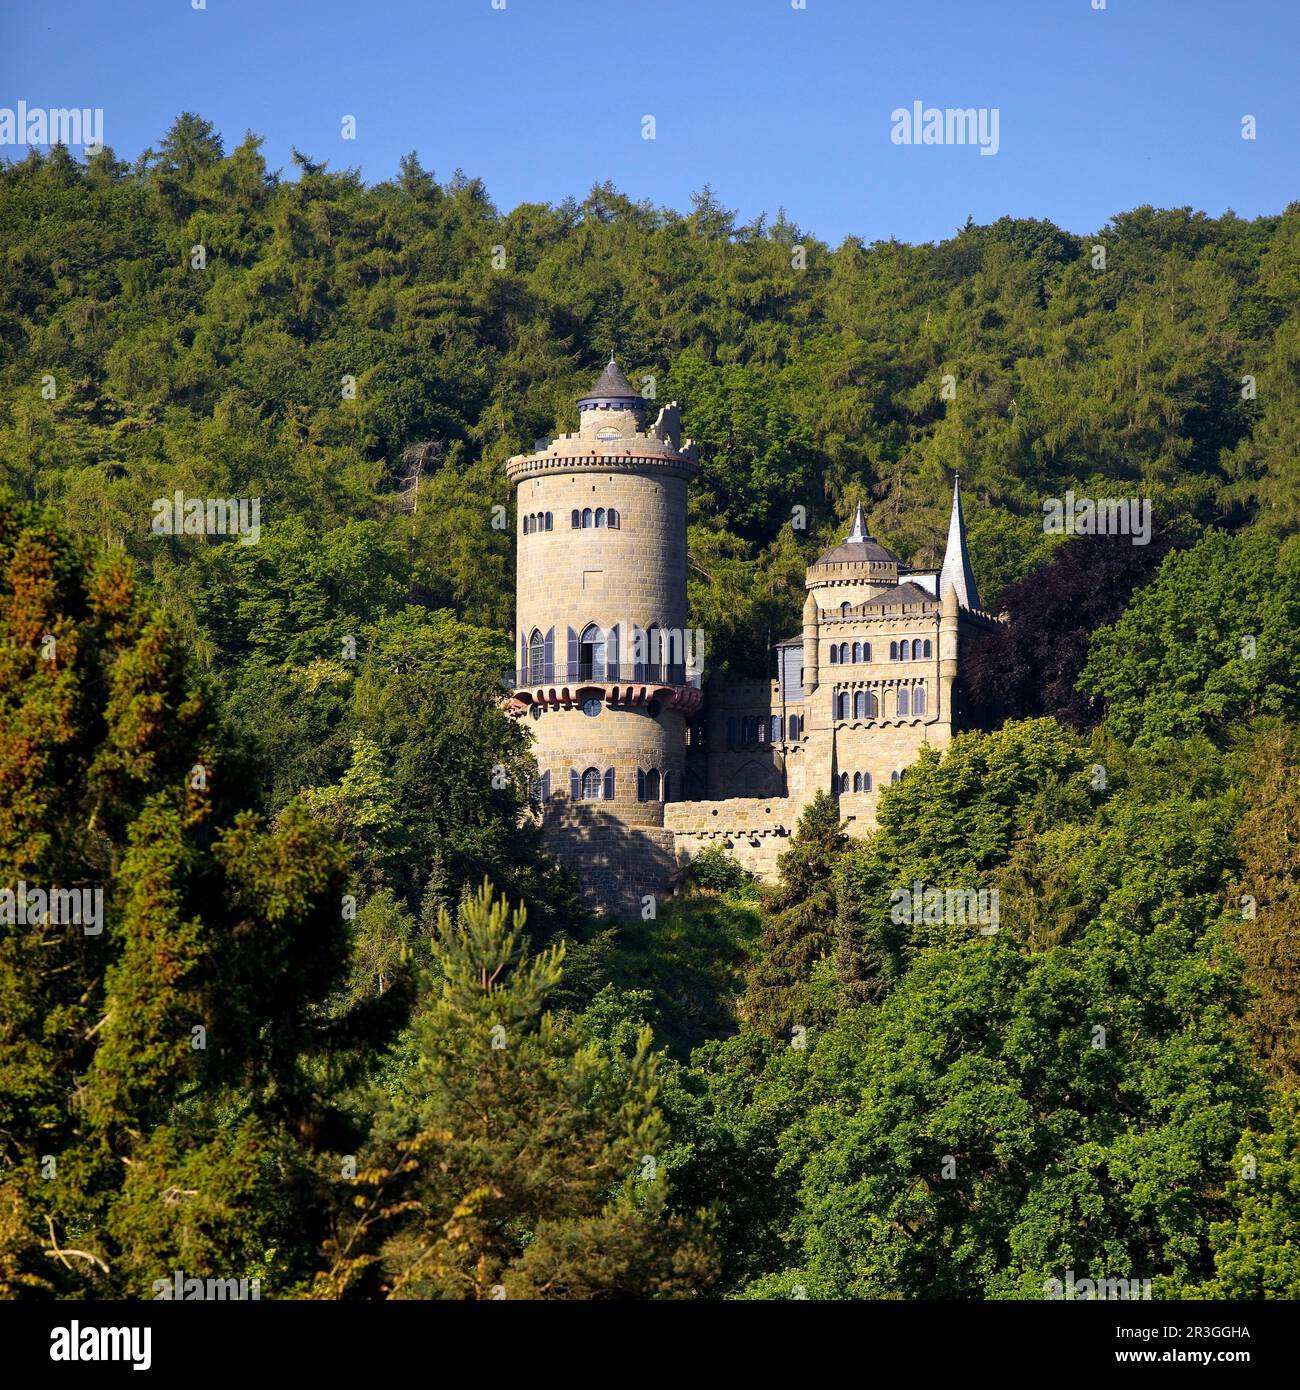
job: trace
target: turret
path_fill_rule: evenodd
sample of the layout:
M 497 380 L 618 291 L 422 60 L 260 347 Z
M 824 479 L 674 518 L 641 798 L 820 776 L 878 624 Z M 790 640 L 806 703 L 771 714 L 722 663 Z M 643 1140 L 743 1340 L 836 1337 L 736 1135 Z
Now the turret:
M 816 690 L 819 684 L 818 637 L 818 607 L 814 593 L 810 591 L 807 595 L 803 606 L 802 627 L 804 670 L 803 689 L 806 696 Z
M 938 593 L 945 598 L 948 586 L 955 588 L 958 604 L 969 610 L 979 610 L 980 602 L 968 554 L 960 494 L 960 478 L 958 474 L 955 479 L 946 549 L 938 584 Z

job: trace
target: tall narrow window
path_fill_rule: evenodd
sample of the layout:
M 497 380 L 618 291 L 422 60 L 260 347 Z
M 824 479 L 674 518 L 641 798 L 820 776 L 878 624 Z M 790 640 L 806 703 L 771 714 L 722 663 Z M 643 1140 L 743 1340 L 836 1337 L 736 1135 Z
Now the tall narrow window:
M 846 772 L 839 775 L 837 786 L 838 792 L 842 794 L 848 792 L 849 786 L 849 774 Z
M 532 681 L 540 681 L 544 679 L 545 659 L 545 640 L 543 634 L 535 628 L 529 640 L 528 680 Z
M 838 646 L 835 644 L 831 644 L 829 652 L 829 659 L 831 664 L 838 664 Z
M 900 688 L 897 693 L 897 714 L 901 717 L 908 716 L 910 712 L 909 707 L 909 692 L 907 688 Z
M 779 715 L 775 715 L 770 717 L 770 741 L 773 743 L 779 742 L 781 737 L 781 719 Z
M 571 514 L 571 526 L 574 528 L 580 528 L 580 513 L 578 509 L 574 509 Z
M 918 660 L 922 659 L 923 647 L 923 643 L 921 639 L 915 639 L 912 643 L 912 660 Z
M 862 647 L 860 642 L 854 642 L 852 648 L 852 659 L 855 664 L 861 660 Z
M 847 664 L 849 651 L 847 643 L 841 643 L 839 647 L 839 660 L 841 664 Z
M 798 717 L 794 715 L 789 715 L 787 722 L 787 736 L 789 741 L 796 741 L 799 736 L 799 726 Z
M 836 718 L 839 720 L 847 720 L 849 717 L 849 697 L 847 693 L 841 693 L 836 696 Z
M 853 775 L 853 792 L 860 792 L 862 788 L 861 785 L 861 773 L 856 771 Z
M 598 528 L 603 528 L 605 524 L 606 515 L 604 507 L 596 508 L 594 525 Z
M 584 508 L 582 514 L 582 524 L 583 528 L 591 528 L 593 523 L 593 513 L 591 508 Z
M 605 679 L 605 638 L 601 629 L 593 624 L 584 629 L 579 640 L 577 680 Z
M 657 769 L 650 769 L 646 774 L 645 784 L 646 788 L 646 801 L 660 801 L 660 775 Z
M 618 528 L 620 523 L 618 510 L 614 508 L 610 508 L 607 513 L 607 523 L 609 528 Z
M 930 639 L 926 639 L 923 643 L 923 654 L 924 658 L 929 659 L 932 657 L 932 643 Z
M 647 799 L 646 792 L 647 787 L 646 774 L 643 769 L 638 768 L 636 776 L 637 794 L 637 801 L 643 802 Z
M 591 767 L 583 772 L 581 782 L 581 799 L 586 800 L 599 800 L 601 796 L 601 775 L 598 769 Z
M 864 719 L 867 717 L 867 693 L 864 691 L 858 691 L 854 697 L 854 712 L 855 718 Z
M 729 747 L 734 747 L 737 743 L 737 718 L 731 715 L 727 720 L 727 743 Z
M 871 662 L 871 648 L 869 643 L 863 643 L 862 656 L 862 660 L 865 662 Z
M 905 639 L 899 643 L 899 659 L 902 661 L 909 661 L 909 655 L 910 643 Z
M 872 692 L 868 691 L 866 694 L 866 717 L 873 719 L 878 717 L 879 713 L 878 701 L 876 695 Z
M 549 510 L 545 514 L 545 530 L 549 532 L 553 530 L 553 515 Z
M 891 641 L 890 646 L 890 660 L 893 661 L 898 659 L 898 643 L 895 641 Z
M 924 686 L 918 686 L 913 690 L 912 701 L 912 712 L 916 715 L 921 715 L 926 713 L 926 690 Z

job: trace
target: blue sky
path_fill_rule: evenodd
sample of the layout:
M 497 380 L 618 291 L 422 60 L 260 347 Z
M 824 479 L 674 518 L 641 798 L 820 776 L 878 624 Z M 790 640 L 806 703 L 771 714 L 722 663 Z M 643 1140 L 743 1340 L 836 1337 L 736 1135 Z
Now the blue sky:
M 847 235 L 927 241 L 947 236 L 971 214 L 981 223 L 1005 214 L 1049 218 L 1075 233 L 1097 230 L 1112 214 L 1145 203 L 1251 215 L 1277 212 L 1300 195 L 1299 0 L 1105 0 L 956 0 L 810 0 L 798 11 L 786 0 L 506 0 L 502 11 L 481 0 L 212 0 L 199 12 L 186 0 L 10 0 L 0 12 L 0 105 L 103 107 L 107 143 L 132 159 L 188 108 L 212 120 L 232 147 L 248 128 L 262 135 L 271 167 L 290 167 L 291 144 L 332 167 L 359 166 L 368 181 L 390 177 L 408 149 L 445 180 L 457 166 L 483 179 L 499 208 L 582 194 L 608 179 L 630 196 L 689 210 L 689 194 L 706 183 L 745 220 L 782 206 L 800 227 L 836 244 Z M 990 158 L 970 146 L 902 146 L 891 143 L 891 111 L 919 100 L 928 106 L 997 108 L 1001 149 Z M 1241 118 L 1256 116 L 1258 139 L 1241 139 Z M 356 116 L 357 139 L 341 138 L 343 116 Z M 655 116 L 656 139 L 642 139 L 643 116 Z

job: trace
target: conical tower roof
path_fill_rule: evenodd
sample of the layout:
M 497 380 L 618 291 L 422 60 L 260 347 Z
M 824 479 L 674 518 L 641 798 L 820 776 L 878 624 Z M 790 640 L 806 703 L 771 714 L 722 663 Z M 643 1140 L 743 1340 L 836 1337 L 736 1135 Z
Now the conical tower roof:
M 840 565 L 875 562 L 897 563 L 899 557 L 871 537 L 865 523 L 860 500 L 856 506 L 854 518 L 850 532 L 844 541 L 821 555 L 815 563 L 814 568 L 825 565 Z
M 955 588 L 959 605 L 968 609 L 980 609 L 980 601 L 968 554 L 960 493 L 960 482 L 958 474 L 955 478 L 949 528 L 944 559 L 939 579 L 938 591 L 941 601 L 950 586 Z
M 611 358 L 590 390 L 578 402 L 579 407 L 600 402 L 629 400 L 643 403 L 643 397 L 628 380 L 611 354 Z

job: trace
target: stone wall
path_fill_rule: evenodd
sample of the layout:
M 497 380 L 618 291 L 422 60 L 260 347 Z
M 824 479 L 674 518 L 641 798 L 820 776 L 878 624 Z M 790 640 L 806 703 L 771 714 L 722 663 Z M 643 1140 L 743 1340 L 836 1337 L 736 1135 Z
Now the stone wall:
M 670 803 L 664 807 L 665 830 L 674 834 L 677 860 L 682 865 L 706 849 L 720 845 L 744 867 L 766 881 L 776 878 L 776 859 L 788 846 L 793 827 L 791 820 L 792 801 L 788 798 L 779 797 L 768 799 L 737 798 L 722 801 Z
M 544 810 L 543 835 L 546 848 L 560 863 L 578 876 L 585 903 L 600 913 L 623 918 L 641 918 L 644 898 L 652 895 L 660 905 L 675 893 L 680 874 L 673 833 L 651 826 L 633 826 L 597 803 L 572 803 L 563 795 L 553 797 Z

